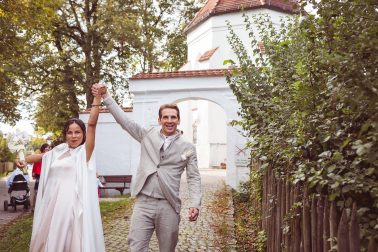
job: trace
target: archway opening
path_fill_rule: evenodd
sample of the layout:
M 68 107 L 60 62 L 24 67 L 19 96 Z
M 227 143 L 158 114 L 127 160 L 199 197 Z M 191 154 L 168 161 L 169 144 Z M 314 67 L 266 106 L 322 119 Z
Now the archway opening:
M 181 122 L 178 128 L 183 131 L 183 137 L 190 142 L 191 142 L 196 146 L 199 169 L 225 169 L 227 160 L 227 117 L 224 109 L 214 102 L 202 99 L 188 99 L 184 100 L 176 101 L 180 109 L 180 114 Z

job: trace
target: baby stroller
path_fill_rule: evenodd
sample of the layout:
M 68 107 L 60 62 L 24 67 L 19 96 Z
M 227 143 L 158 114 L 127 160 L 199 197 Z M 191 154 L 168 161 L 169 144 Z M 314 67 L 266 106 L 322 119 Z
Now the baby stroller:
M 13 207 L 13 210 L 16 211 L 17 209 L 17 205 L 23 205 L 25 210 L 29 209 L 30 205 L 30 190 L 28 184 L 28 183 L 22 174 L 19 174 L 14 177 L 12 184 L 8 190 L 9 196 L 10 194 L 10 202 L 9 204 L 7 200 L 4 201 L 4 211 L 7 211 L 9 206 Z M 25 194 L 17 196 L 12 196 L 12 191 L 25 191 Z

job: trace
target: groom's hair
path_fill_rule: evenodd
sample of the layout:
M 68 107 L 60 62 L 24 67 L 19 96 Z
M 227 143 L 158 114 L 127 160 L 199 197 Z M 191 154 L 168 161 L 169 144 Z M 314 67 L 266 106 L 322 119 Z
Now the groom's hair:
M 164 104 L 160 106 L 159 111 L 159 119 L 161 119 L 162 115 L 162 110 L 167 109 L 165 108 L 174 109 L 177 111 L 177 116 L 179 120 L 180 118 L 180 112 L 178 107 L 177 104 L 172 103 L 170 104 Z
M 71 124 L 76 123 L 80 127 L 83 132 L 83 139 L 80 145 L 84 144 L 86 140 L 86 127 L 84 123 L 81 119 L 77 118 L 72 118 L 65 122 L 63 132 L 62 130 L 63 141 L 66 142 L 66 137 L 68 129 Z

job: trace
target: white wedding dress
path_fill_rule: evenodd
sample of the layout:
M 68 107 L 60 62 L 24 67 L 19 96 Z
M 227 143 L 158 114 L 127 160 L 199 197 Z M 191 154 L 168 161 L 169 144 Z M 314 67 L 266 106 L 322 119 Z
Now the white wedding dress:
M 69 149 L 66 143 L 58 146 L 51 151 L 44 155 L 42 163 L 42 171 L 33 222 L 33 230 L 30 248 L 30 252 L 97 252 L 103 252 L 105 249 L 103 233 L 97 193 L 96 172 L 94 165 L 94 156 L 87 164 L 85 146 L 80 146 L 75 149 Z

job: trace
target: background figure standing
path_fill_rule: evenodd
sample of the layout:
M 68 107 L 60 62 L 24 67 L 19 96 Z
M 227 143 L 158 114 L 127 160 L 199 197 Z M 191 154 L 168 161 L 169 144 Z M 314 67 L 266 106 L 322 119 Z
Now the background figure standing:
M 36 199 L 37 197 L 38 188 L 40 175 L 41 173 L 42 161 L 38 162 L 33 163 L 32 174 L 32 176 L 35 180 L 34 189 L 34 193 L 32 201 L 32 211 L 34 211 Z M 45 143 L 43 144 L 42 144 L 39 150 L 41 154 L 43 154 L 47 152 L 50 148 L 49 144 Z
M 160 106 L 158 120 L 161 127 L 146 129 L 128 118 L 123 111 L 107 92 L 105 86 L 99 84 L 92 86 L 92 92 L 95 96 L 101 94 L 107 107 L 117 122 L 135 139 L 141 144 L 141 152 L 140 161 L 135 178 L 132 185 L 131 195 L 136 198 L 132 216 L 128 241 L 131 252 L 147 252 L 149 247 L 149 241 L 155 230 L 161 252 L 174 252 L 178 241 L 178 236 L 180 217 L 181 202 L 179 195 L 181 175 L 185 171 L 187 176 L 190 206 L 188 213 L 189 220 L 193 222 L 197 219 L 201 202 L 201 184 L 197 161 L 196 151 L 194 145 L 184 140 L 181 133 L 177 128 L 180 122 L 180 112 L 176 104 L 168 104 Z

